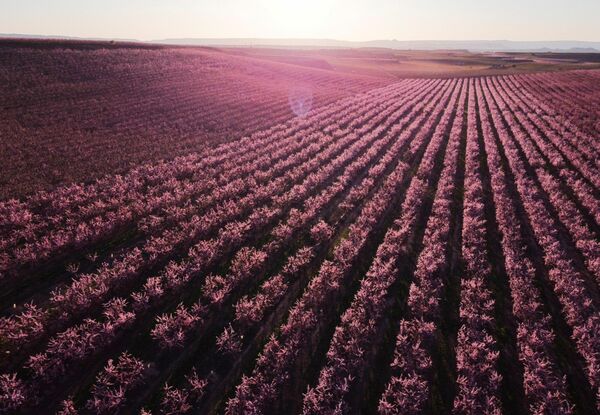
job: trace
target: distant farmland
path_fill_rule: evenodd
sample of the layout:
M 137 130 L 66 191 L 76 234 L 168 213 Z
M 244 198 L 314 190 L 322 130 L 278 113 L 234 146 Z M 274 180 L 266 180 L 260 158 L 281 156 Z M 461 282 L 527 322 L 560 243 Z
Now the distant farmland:
M 590 70 L 496 76 L 392 79 L 268 61 L 191 48 L 101 49 L 56 48 L 47 53 L 23 46 L 0 47 L 3 104 L 1 108 L 3 158 L 0 223 L 0 413 L 30 414 L 418 414 L 423 413 L 596 414 L 600 405 L 600 71 Z

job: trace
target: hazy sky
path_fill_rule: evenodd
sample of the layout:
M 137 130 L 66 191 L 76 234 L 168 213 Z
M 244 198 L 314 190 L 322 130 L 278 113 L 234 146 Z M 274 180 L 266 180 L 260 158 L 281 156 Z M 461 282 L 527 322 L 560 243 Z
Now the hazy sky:
M 477 39 L 540 40 L 579 40 L 600 41 L 600 0 L 444 0 L 440 1 L 422 0 L 226 0 L 0 0 L 0 33 L 10 33 L 119 38 L 133 38 L 145 40 L 178 37 L 249 37 L 326 38 L 345 40 L 397 39 L 402 40 L 454 40 Z

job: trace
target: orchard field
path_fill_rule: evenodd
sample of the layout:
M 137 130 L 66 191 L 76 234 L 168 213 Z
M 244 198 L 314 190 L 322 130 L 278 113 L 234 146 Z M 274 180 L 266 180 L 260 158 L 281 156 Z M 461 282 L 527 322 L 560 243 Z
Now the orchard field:
M 69 183 L 87 181 L 109 174 L 122 173 L 144 162 L 170 159 L 271 127 L 294 116 L 288 105 L 289 91 L 309 91 L 311 103 L 316 107 L 391 82 L 381 78 L 319 70 L 226 54 L 210 48 L 170 48 L 153 45 L 76 42 L 0 40 L 0 128 L 3 168 L 0 172 L 0 198 L 17 197 Z
M 600 71 L 589 70 L 496 76 L 392 79 L 334 72 L 205 51 L 155 49 L 111 52 L 60 49 L 46 55 L 46 77 L 27 75 L 27 62 L 38 55 L 4 47 L 0 52 L 25 68 L 18 82 L 4 83 L 1 113 L 4 145 L 0 221 L 0 413 L 17 414 L 486 414 L 597 414 L 600 407 Z M 114 84 L 87 77 L 95 63 Z M 111 136 L 108 122 L 126 126 L 120 136 Z M 288 91 L 301 83 L 303 89 L 297 101 Z M 77 111 L 81 104 L 97 112 Z M 3 66 L 2 77 L 14 76 Z

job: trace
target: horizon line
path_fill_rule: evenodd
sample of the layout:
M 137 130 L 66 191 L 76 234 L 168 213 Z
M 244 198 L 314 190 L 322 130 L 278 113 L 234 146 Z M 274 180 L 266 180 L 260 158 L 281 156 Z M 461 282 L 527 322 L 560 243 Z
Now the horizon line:
M 536 43 L 547 42 L 551 43 L 562 42 L 595 43 L 600 43 L 600 40 L 559 39 L 515 39 L 501 38 L 487 39 L 483 38 L 441 39 L 432 38 L 410 39 L 384 38 L 375 38 L 367 40 L 350 40 L 337 38 L 317 37 L 254 37 L 250 36 L 246 37 L 222 37 L 200 36 L 178 36 L 148 39 L 101 36 L 64 35 L 52 34 L 24 33 L 0 33 L 0 36 L 5 38 L 12 37 L 19 40 L 19 36 L 28 37 L 35 37 L 53 39 L 59 40 L 63 39 L 102 40 L 119 40 L 140 42 L 145 43 L 169 40 L 181 40 L 185 39 L 202 40 L 271 40 L 294 41 L 328 41 L 352 43 L 363 43 L 387 41 L 388 42 L 516 42 L 527 42 Z

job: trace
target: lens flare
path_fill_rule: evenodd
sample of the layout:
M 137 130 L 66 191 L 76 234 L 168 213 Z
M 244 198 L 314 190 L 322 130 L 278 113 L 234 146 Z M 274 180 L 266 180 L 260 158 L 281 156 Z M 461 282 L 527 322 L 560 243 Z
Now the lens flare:
M 313 95 L 312 90 L 308 87 L 304 86 L 294 87 L 295 88 L 290 89 L 288 96 L 289 105 L 294 114 L 299 117 L 304 117 L 312 109 L 313 99 Z

